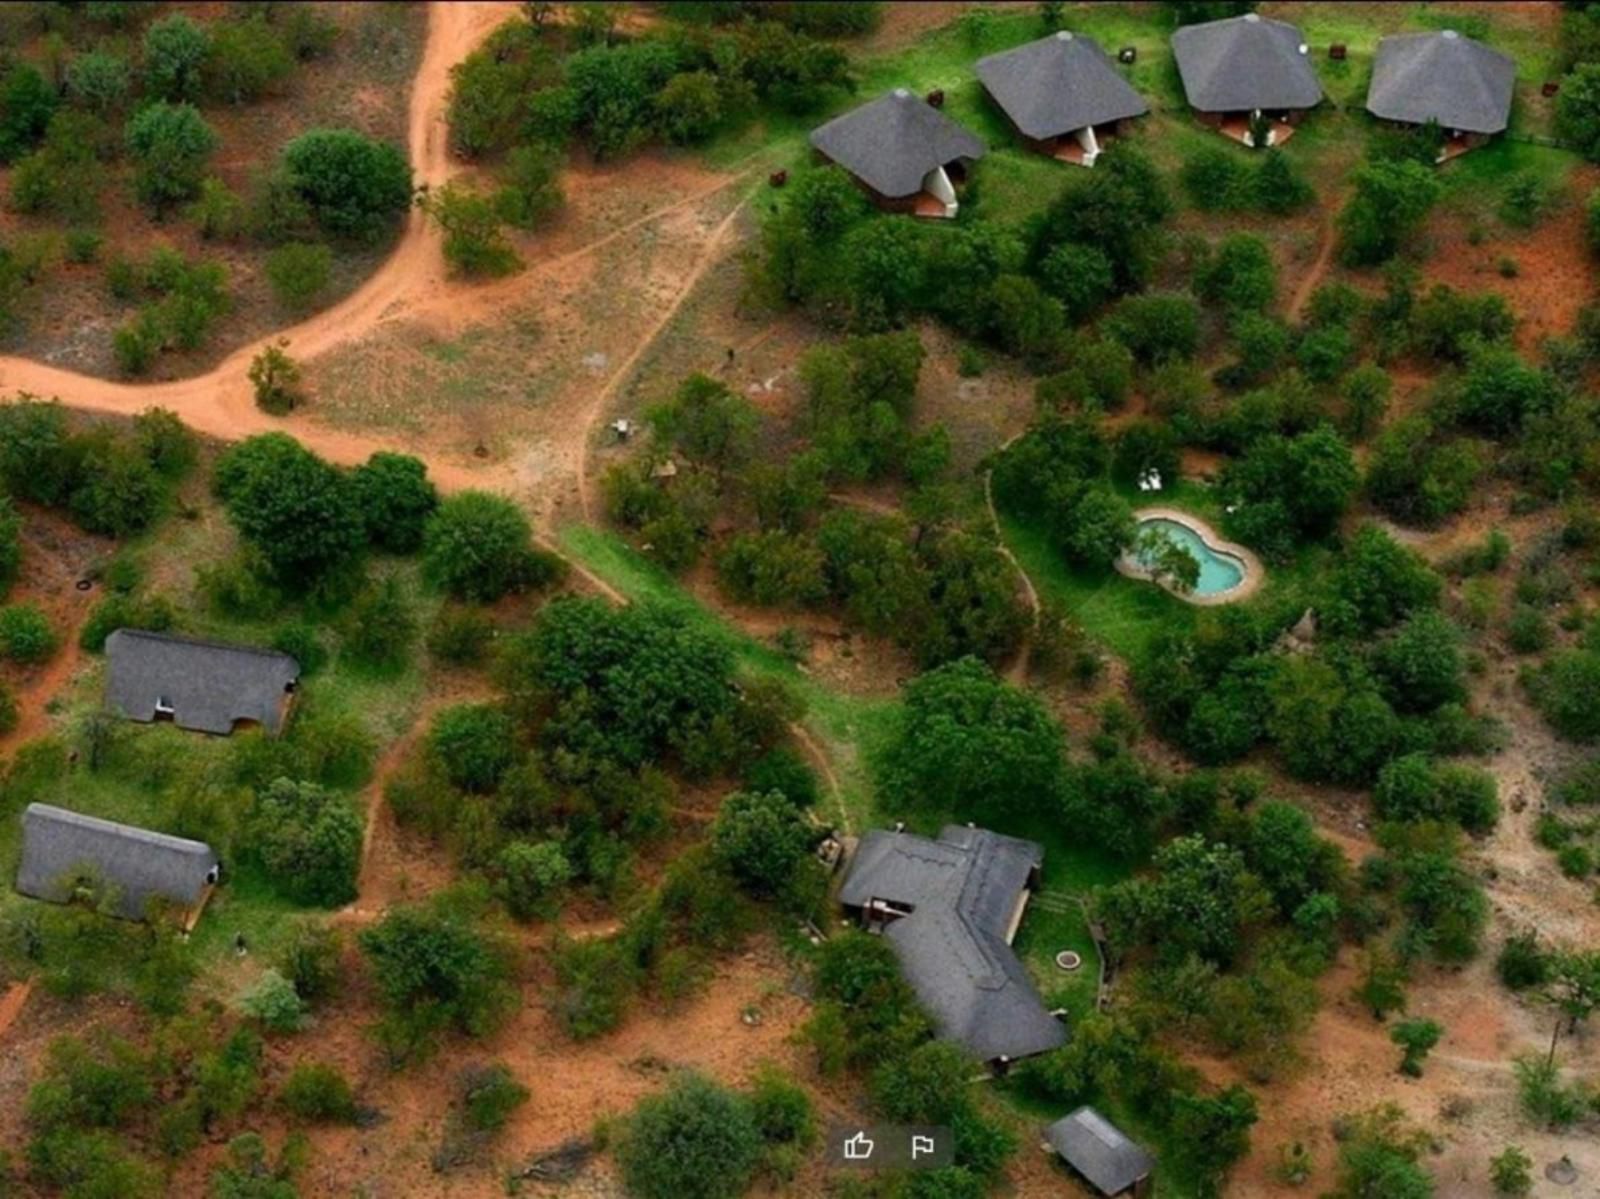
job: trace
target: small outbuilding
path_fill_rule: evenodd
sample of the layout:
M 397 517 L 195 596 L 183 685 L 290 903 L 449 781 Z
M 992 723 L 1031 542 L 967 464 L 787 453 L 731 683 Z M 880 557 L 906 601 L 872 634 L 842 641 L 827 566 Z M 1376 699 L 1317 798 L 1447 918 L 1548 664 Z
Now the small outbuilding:
M 273 736 L 281 731 L 296 689 L 301 667 L 293 657 L 280 652 L 131 629 L 118 629 L 105 640 L 107 664 L 106 707 L 125 718 L 142 722 L 169 720 L 185 729 L 227 735 L 241 724 L 257 725 Z
M 1170 40 L 1188 102 L 1200 119 L 1246 145 L 1257 145 L 1256 126 L 1265 120 L 1265 145 L 1279 145 L 1291 135 L 1296 124 L 1323 99 L 1323 93 L 1299 28 L 1252 12 L 1236 17 L 1180 27 Z
M 1106 142 L 1124 133 L 1128 122 L 1149 112 L 1148 105 L 1123 77 L 1113 62 L 1092 38 L 1064 30 L 1011 50 L 981 58 L 975 70 L 983 85 L 1030 148 L 1064 161 L 1092 167 Z
M 898 88 L 835 119 L 811 132 L 810 142 L 819 156 L 847 170 L 882 209 L 929 217 L 954 217 L 959 207 L 956 191 L 972 162 L 983 156 L 987 148 L 980 138 L 904 88 Z
M 1149 1193 L 1154 1159 L 1147 1151 L 1130 1139 L 1093 1108 L 1085 1106 L 1049 1126 L 1045 1134 L 1050 1147 L 1073 1173 L 1083 1179 L 1101 1195 L 1106 1197 L 1129 1196 L 1139 1199 Z
M 1012 1062 L 1059 1047 L 1067 1038 L 1066 1026 L 1045 1008 L 1025 967 L 1011 948 L 1031 894 L 1038 886 L 1043 850 L 1039 844 L 968 826 L 950 825 L 935 840 L 896 829 L 865 832 L 853 854 L 839 892 L 840 904 L 868 930 L 882 935 L 894 951 L 906 979 L 942 1037 L 964 1046 L 974 1058 L 1003 1072 Z
M 1483 143 L 1506 128 L 1512 103 L 1517 65 L 1510 57 L 1453 30 L 1388 36 L 1379 43 L 1367 98 L 1367 110 L 1378 119 L 1409 127 L 1437 122 L 1446 137 L 1440 161 Z
M 145 920 L 151 915 L 152 904 L 165 904 L 183 917 L 186 928 L 196 918 L 219 874 L 218 858 L 209 845 L 34 802 L 22 814 L 23 841 L 15 888 L 26 896 L 65 904 L 86 889 L 110 900 L 110 912 L 129 920 Z

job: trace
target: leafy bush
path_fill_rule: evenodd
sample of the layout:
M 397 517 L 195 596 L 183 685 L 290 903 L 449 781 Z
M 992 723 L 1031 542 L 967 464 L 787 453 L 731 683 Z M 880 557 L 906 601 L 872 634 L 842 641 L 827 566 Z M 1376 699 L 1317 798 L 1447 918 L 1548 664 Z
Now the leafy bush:
M 229 448 L 217 460 L 214 487 L 230 518 L 244 540 L 256 548 L 278 579 L 304 584 L 353 559 L 365 544 L 365 533 L 347 477 L 285 434 L 273 433 L 253 436 Z
M 465 790 L 480 793 L 493 791 L 517 756 L 516 729 L 509 716 L 499 708 L 484 704 L 462 704 L 445 709 L 436 717 L 428 737 L 429 747 L 452 784 Z
M 749 1103 L 744 1098 L 699 1075 L 688 1073 L 677 1076 L 663 1093 L 642 1099 L 628 1118 L 616 1154 L 628 1190 L 642 1199 L 732 1199 L 745 1191 L 761 1158 L 762 1137 Z
M 141 109 L 128 123 L 126 133 L 127 150 L 137 165 L 136 188 L 140 200 L 160 213 L 182 201 L 192 198 L 199 192 L 206 163 L 218 144 L 217 135 L 191 104 L 170 104 L 163 101 Z
M 267 968 L 249 989 L 240 996 L 239 1009 L 246 1015 L 257 1020 L 269 1031 L 283 1033 L 296 1032 L 305 1024 L 305 1004 L 296 991 L 294 984 L 275 969 Z
M 559 902 L 559 893 L 572 878 L 573 870 L 559 843 L 552 841 L 537 842 L 515 841 L 506 847 L 497 861 L 500 875 L 499 893 L 511 915 L 522 921 L 550 915 Z
M 299 365 L 286 353 L 287 340 L 281 340 L 265 346 L 252 360 L 247 375 L 253 387 L 257 407 L 270 415 L 286 416 L 302 403 L 305 397 L 301 387 L 301 375 Z
M 128 97 L 131 89 L 131 74 L 127 59 L 113 52 L 99 50 L 84 52 L 74 57 L 66 68 L 65 80 L 68 93 L 74 101 L 93 112 L 103 116 L 120 109 Z
M 277 299 L 287 310 L 302 311 L 306 309 L 327 289 L 332 270 L 332 252 L 325 244 L 290 242 L 274 249 L 267 255 L 265 272 Z
M 210 49 L 210 38 L 206 29 L 182 14 L 173 14 L 154 22 L 146 29 L 143 40 L 143 59 L 146 90 L 163 101 L 176 102 L 199 100 L 203 87 L 202 69 Z
M 350 475 L 357 505 L 366 526 L 368 539 L 376 547 L 395 554 L 409 554 L 421 549 L 426 522 L 438 505 L 438 491 L 428 479 L 425 464 L 416 457 L 378 450 Z
M 357 1112 L 354 1096 L 349 1083 L 336 1067 L 322 1062 L 301 1062 L 294 1067 L 279 1093 L 279 1101 L 290 1114 L 305 1122 L 323 1124 L 340 1124 L 354 1122 Z
M 1405 242 L 1416 233 L 1442 189 L 1432 168 L 1413 161 L 1371 161 L 1353 172 L 1354 194 L 1339 216 L 1342 259 L 1351 266 L 1376 265 L 1392 257 Z
M 11 661 L 30 665 L 42 663 L 53 655 L 59 644 L 59 640 L 47 617 L 36 605 L 29 603 L 0 606 L 0 655 Z
M 545 586 L 561 576 L 560 560 L 532 548 L 530 525 L 521 510 L 510 500 L 484 492 L 466 491 L 447 498 L 427 520 L 423 537 L 423 569 L 429 580 L 456 598 L 488 602 L 526 586 Z
M 313 218 L 329 235 L 369 242 L 377 240 L 411 202 L 411 172 L 404 154 L 392 145 L 376 141 L 350 129 L 314 129 L 297 137 L 286 146 L 282 157 L 297 194 L 305 201 Z
M 450 181 L 420 198 L 419 204 L 423 211 L 439 225 L 444 234 L 443 249 L 445 258 L 455 269 L 468 276 L 492 277 L 506 275 L 520 268 L 522 262 L 504 234 L 498 197 L 454 181 Z
M 277 92 L 281 84 L 294 70 L 295 60 L 277 31 L 259 14 L 244 19 L 220 22 L 215 28 L 202 71 L 206 91 L 215 98 L 236 105 L 257 100 Z
M 259 864 L 273 888 L 297 902 L 331 908 L 355 898 L 362 844 L 362 820 L 349 802 L 316 785 L 280 778 L 258 792 L 244 829 L 241 855 Z

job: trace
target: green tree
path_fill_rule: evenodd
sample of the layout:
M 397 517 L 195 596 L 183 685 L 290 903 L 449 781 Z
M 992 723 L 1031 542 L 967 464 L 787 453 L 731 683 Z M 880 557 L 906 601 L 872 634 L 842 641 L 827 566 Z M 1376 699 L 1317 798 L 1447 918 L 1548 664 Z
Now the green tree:
M 363 835 L 361 818 L 347 800 L 315 785 L 281 778 L 258 792 L 247 820 L 243 840 L 243 855 L 260 865 L 270 885 L 297 902 L 332 908 L 355 898 Z
M 761 1157 L 761 1136 L 748 1100 L 695 1073 L 678 1075 L 663 1093 L 642 1099 L 627 1120 L 616 1155 L 628 1190 L 642 1199 L 733 1199 L 747 1189 Z
M 372 545 L 390 553 L 410 555 L 422 548 L 425 526 L 439 503 L 438 491 L 427 477 L 426 464 L 409 455 L 378 450 L 351 473 L 350 478 L 357 508 L 365 525 L 367 536 Z
M 1581 62 L 1563 80 L 1556 108 L 1556 131 L 1575 150 L 1591 161 L 1600 161 L 1600 62 Z
M 279 33 L 264 17 L 257 15 L 218 23 L 212 36 L 212 42 L 202 67 L 202 75 L 207 93 L 222 101 L 236 105 L 255 101 L 277 92 L 285 79 L 294 72 L 295 60 Z
M 461 704 L 444 709 L 435 719 L 428 736 L 429 747 L 452 784 L 467 791 L 481 793 L 494 791 L 517 757 L 516 729 L 509 716 L 502 709 L 486 704 Z
M 711 828 L 711 848 L 718 859 L 746 889 L 758 895 L 770 896 L 782 893 L 808 856 L 817 836 L 804 811 L 779 792 L 736 792 L 725 799 Z
M 299 365 L 287 353 L 288 339 L 281 339 L 277 342 L 268 344 L 252 359 L 247 376 L 253 387 L 257 407 L 270 415 L 283 416 L 291 412 L 304 401 Z
M 520 920 L 549 916 L 559 903 L 560 892 L 573 877 L 573 868 L 559 843 L 554 841 L 532 842 L 519 840 L 507 845 L 497 860 L 499 875 L 498 893 L 513 917 Z
M 717 77 L 709 71 L 698 70 L 680 73 L 672 77 L 653 99 L 657 124 L 667 140 L 681 145 L 703 141 L 716 131 L 724 116 L 722 94 Z
M 1346 378 L 1341 389 L 1345 407 L 1344 426 L 1351 437 L 1360 440 L 1369 434 L 1380 424 L 1387 411 L 1392 384 L 1387 372 L 1375 364 L 1366 363 L 1353 370 Z
M 1217 1194 L 1228 1169 L 1248 1151 L 1251 1127 L 1258 1121 L 1257 1103 L 1251 1092 L 1242 1086 L 1235 1085 L 1211 1095 L 1179 1090 L 1171 1095 L 1171 1128 L 1177 1151 L 1195 1171 L 1209 1194 Z
M 1532 1190 L 1533 1180 L 1531 1170 L 1532 1160 L 1527 1153 L 1518 1146 L 1511 1145 L 1490 1160 L 1490 1181 L 1497 1194 L 1515 1199 L 1528 1194 Z
M 355 1122 L 358 1111 L 351 1085 L 337 1067 L 323 1062 L 303 1061 L 295 1065 L 279 1092 L 278 1101 L 292 1115 L 305 1122 L 320 1124 L 346 1124 Z
M 445 499 L 425 522 L 423 537 L 423 570 L 430 581 L 454 597 L 488 603 L 525 586 L 539 586 L 553 580 L 558 573 L 556 561 L 533 550 L 531 528 L 524 513 L 510 500 L 484 492 L 466 491 Z
M 461 273 L 470 276 L 503 276 L 520 268 L 522 262 L 504 234 L 498 198 L 453 181 L 420 196 L 418 202 L 423 211 L 439 225 L 444 235 L 443 250 L 446 260 Z
M 145 86 L 148 92 L 164 102 L 196 101 L 200 98 L 203 88 L 202 72 L 211 44 L 207 30 L 182 13 L 175 13 L 154 22 L 146 29 L 143 39 L 143 56 Z
M 117 537 L 124 537 L 146 528 L 161 510 L 165 496 L 162 481 L 147 457 L 133 440 L 90 434 L 80 444 L 80 479 L 68 498 L 68 507 L 75 521 L 87 531 Z
M 526 230 L 534 229 L 542 219 L 560 207 L 564 200 L 559 178 L 564 159 L 557 147 L 543 143 L 515 147 L 508 155 L 499 173 L 500 187 L 495 194 L 495 206 L 500 219 L 515 227 Z
M 1412 1018 L 1401 1021 L 1390 1029 L 1390 1038 L 1402 1051 L 1402 1059 L 1399 1066 L 1400 1072 L 1411 1077 L 1420 1077 L 1422 1073 L 1422 1064 L 1427 1055 L 1438 1042 L 1443 1033 L 1443 1028 L 1434 1020 L 1423 1018 Z
M 37 144 L 44 136 L 58 103 L 56 91 L 34 67 L 24 62 L 14 62 L 0 76 L 0 164 L 10 164 Z
M 314 129 L 298 136 L 285 147 L 282 158 L 296 193 L 303 199 L 316 222 L 332 236 L 369 242 L 376 241 L 411 204 L 412 185 L 410 168 L 403 153 L 391 144 L 371 139 L 352 129 Z
M 274 249 L 267 255 L 265 273 L 277 299 L 286 309 L 304 312 L 326 289 L 331 277 L 333 255 L 328 246 L 320 243 L 291 242 Z
M 365 543 L 365 533 L 347 477 L 285 434 L 272 433 L 253 436 L 223 452 L 216 464 L 215 488 L 233 524 L 248 543 L 257 550 L 279 580 L 306 584 L 357 557 Z
M 305 1005 L 295 990 L 294 984 L 274 968 L 268 967 L 238 999 L 239 1011 L 259 1022 L 268 1031 L 279 1033 L 290 1033 L 301 1030 L 305 1023 Z
M 82 53 L 74 57 L 67 67 L 66 84 L 68 93 L 76 103 L 101 116 L 106 116 L 120 109 L 129 96 L 131 88 L 131 73 L 126 59 L 113 51 L 95 50 Z
M 388 574 L 376 585 L 363 590 L 354 601 L 346 619 L 340 653 L 358 667 L 374 673 L 392 675 L 400 673 L 409 662 L 417 631 L 417 621 L 413 607 L 396 575 Z
M 127 148 L 136 165 L 136 189 L 140 200 L 160 213 L 180 202 L 191 198 L 199 191 L 206 164 L 218 143 L 217 135 L 191 104 L 172 104 L 162 101 L 143 108 L 129 120 L 126 131 Z
M 1271 305 L 1276 293 L 1276 269 L 1268 246 L 1261 238 L 1252 234 L 1238 233 L 1225 237 L 1196 269 L 1194 290 L 1203 298 L 1235 311 L 1262 311 Z
M 1417 232 L 1440 192 L 1440 185 L 1432 168 L 1412 161 L 1381 160 L 1365 163 L 1352 174 L 1354 193 L 1339 216 L 1341 255 L 1347 264 L 1355 266 L 1372 266 L 1390 259 L 1405 242 Z
M 27 665 L 37 665 L 51 658 L 59 646 L 59 638 L 46 615 L 35 603 L 18 603 L 0 607 L 0 658 Z
M 1431 1199 L 1434 1194 L 1433 1180 L 1419 1162 L 1428 1139 L 1424 1134 L 1407 1128 L 1399 1108 L 1389 1104 L 1345 1121 L 1349 1131 L 1339 1150 L 1335 1188 L 1329 1194 L 1329 1199 L 1364 1199 L 1380 1195 L 1387 1199 Z
M 382 1033 L 392 1055 L 403 1060 L 425 1057 L 436 1046 L 438 1036 L 451 1028 L 471 1036 L 483 1036 L 497 1028 L 516 1000 L 508 947 L 476 928 L 464 915 L 443 905 L 392 907 L 381 920 L 360 932 L 358 941 L 369 962 L 387 1017 Z
M 22 545 L 21 536 L 23 525 L 21 517 L 9 496 L 0 495 L 0 600 L 6 595 L 17 580 L 22 559 Z
M 1587 743 L 1600 738 L 1600 706 L 1594 702 L 1594 696 L 1600 693 L 1600 651 L 1580 648 L 1560 650 L 1530 678 L 1529 683 L 1534 700 L 1545 720 L 1562 736 L 1573 741 Z
M 760 414 L 743 396 L 735 393 L 723 382 L 697 372 L 684 379 L 670 401 L 652 407 L 647 414 L 654 434 L 663 444 L 672 446 L 693 462 L 706 466 L 721 474 L 745 465 L 751 456 L 760 423 Z
M 879 780 L 885 798 L 908 809 L 924 806 L 936 795 L 941 804 L 979 820 L 992 820 L 1006 814 L 1042 812 L 1055 795 L 1063 767 L 1064 735 L 1045 709 L 1032 695 L 1008 686 L 977 659 L 965 658 L 928 672 L 908 682 L 903 689 L 904 708 L 880 763 Z

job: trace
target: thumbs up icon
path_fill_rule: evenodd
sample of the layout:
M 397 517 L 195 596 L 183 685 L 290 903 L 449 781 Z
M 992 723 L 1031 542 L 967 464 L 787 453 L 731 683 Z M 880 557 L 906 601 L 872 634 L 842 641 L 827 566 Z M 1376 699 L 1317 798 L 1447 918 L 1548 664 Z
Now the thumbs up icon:
M 874 1141 L 868 1138 L 864 1131 L 858 1131 L 844 1141 L 844 1156 L 846 1160 L 857 1161 L 863 1161 L 870 1158 L 875 1147 Z

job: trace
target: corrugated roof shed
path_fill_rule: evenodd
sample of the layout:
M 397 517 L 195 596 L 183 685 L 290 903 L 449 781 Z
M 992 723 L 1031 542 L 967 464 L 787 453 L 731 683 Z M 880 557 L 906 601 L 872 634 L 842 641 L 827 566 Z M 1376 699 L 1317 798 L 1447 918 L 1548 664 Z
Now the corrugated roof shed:
M 1378 45 L 1366 108 L 1379 118 L 1417 124 L 1434 120 L 1447 129 L 1486 134 L 1500 133 L 1507 127 L 1517 70 L 1513 59 L 1453 30 L 1389 36 Z
M 1066 1041 L 1066 1027 L 1045 1009 L 1030 978 L 1007 942 L 1011 919 L 1032 872 L 1042 863 L 1043 850 L 1038 844 L 964 826 L 947 826 L 936 840 L 900 832 L 873 830 L 863 835 L 840 889 L 840 901 L 858 909 L 875 899 L 914 909 L 911 914 L 892 921 L 884 931 L 906 977 L 941 1035 L 963 1045 L 980 1060 L 1019 1059 L 1055 1048 Z
M 169 709 L 176 724 L 182 728 L 219 734 L 229 734 L 238 720 L 253 720 L 275 735 L 281 727 L 285 696 L 300 675 L 299 664 L 287 654 L 250 647 L 210 642 L 138 630 L 118 629 L 107 638 L 105 650 L 108 663 L 106 698 L 108 708 L 130 719 L 147 722 Z
M 1149 1174 L 1154 1165 L 1153 1157 L 1092 1108 L 1082 1107 L 1050 1126 L 1046 1131 L 1047 1140 L 1064 1161 L 1106 1196 L 1119 1195 Z
M 976 63 L 976 73 L 990 94 L 1025 136 L 1041 141 L 1090 126 L 1104 124 L 1148 113 L 1148 105 L 1122 76 L 1093 38 L 1062 31 L 1011 50 L 982 58 Z
M 897 89 L 854 109 L 814 130 L 810 136 L 811 145 L 832 161 L 850 171 L 880 195 L 893 199 L 918 195 L 929 173 L 954 161 L 978 159 L 987 151 L 983 140 L 904 89 Z
M 219 861 L 207 844 L 93 817 L 49 805 L 33 803 L 22 814 L 23 842 L 15 889 L 26 895 L 56 902 L 68 901 L 77 882 L 86 876 L 109 885 L 114 890 L 116 914 L 134 920 L 146 918 L 150 901 L 159 898 L 187 911 L 199 901 Z
M 1204 112 L 1268 111 L 1311 108 L 1320 102 L 1324 94 L 1307 54 L 1302 52 L 1303 38 L 1297 27 L 1251 13 L 1236 17 L 1181 27 L 1173 33 L 1171 43 L 1190 106 Z

